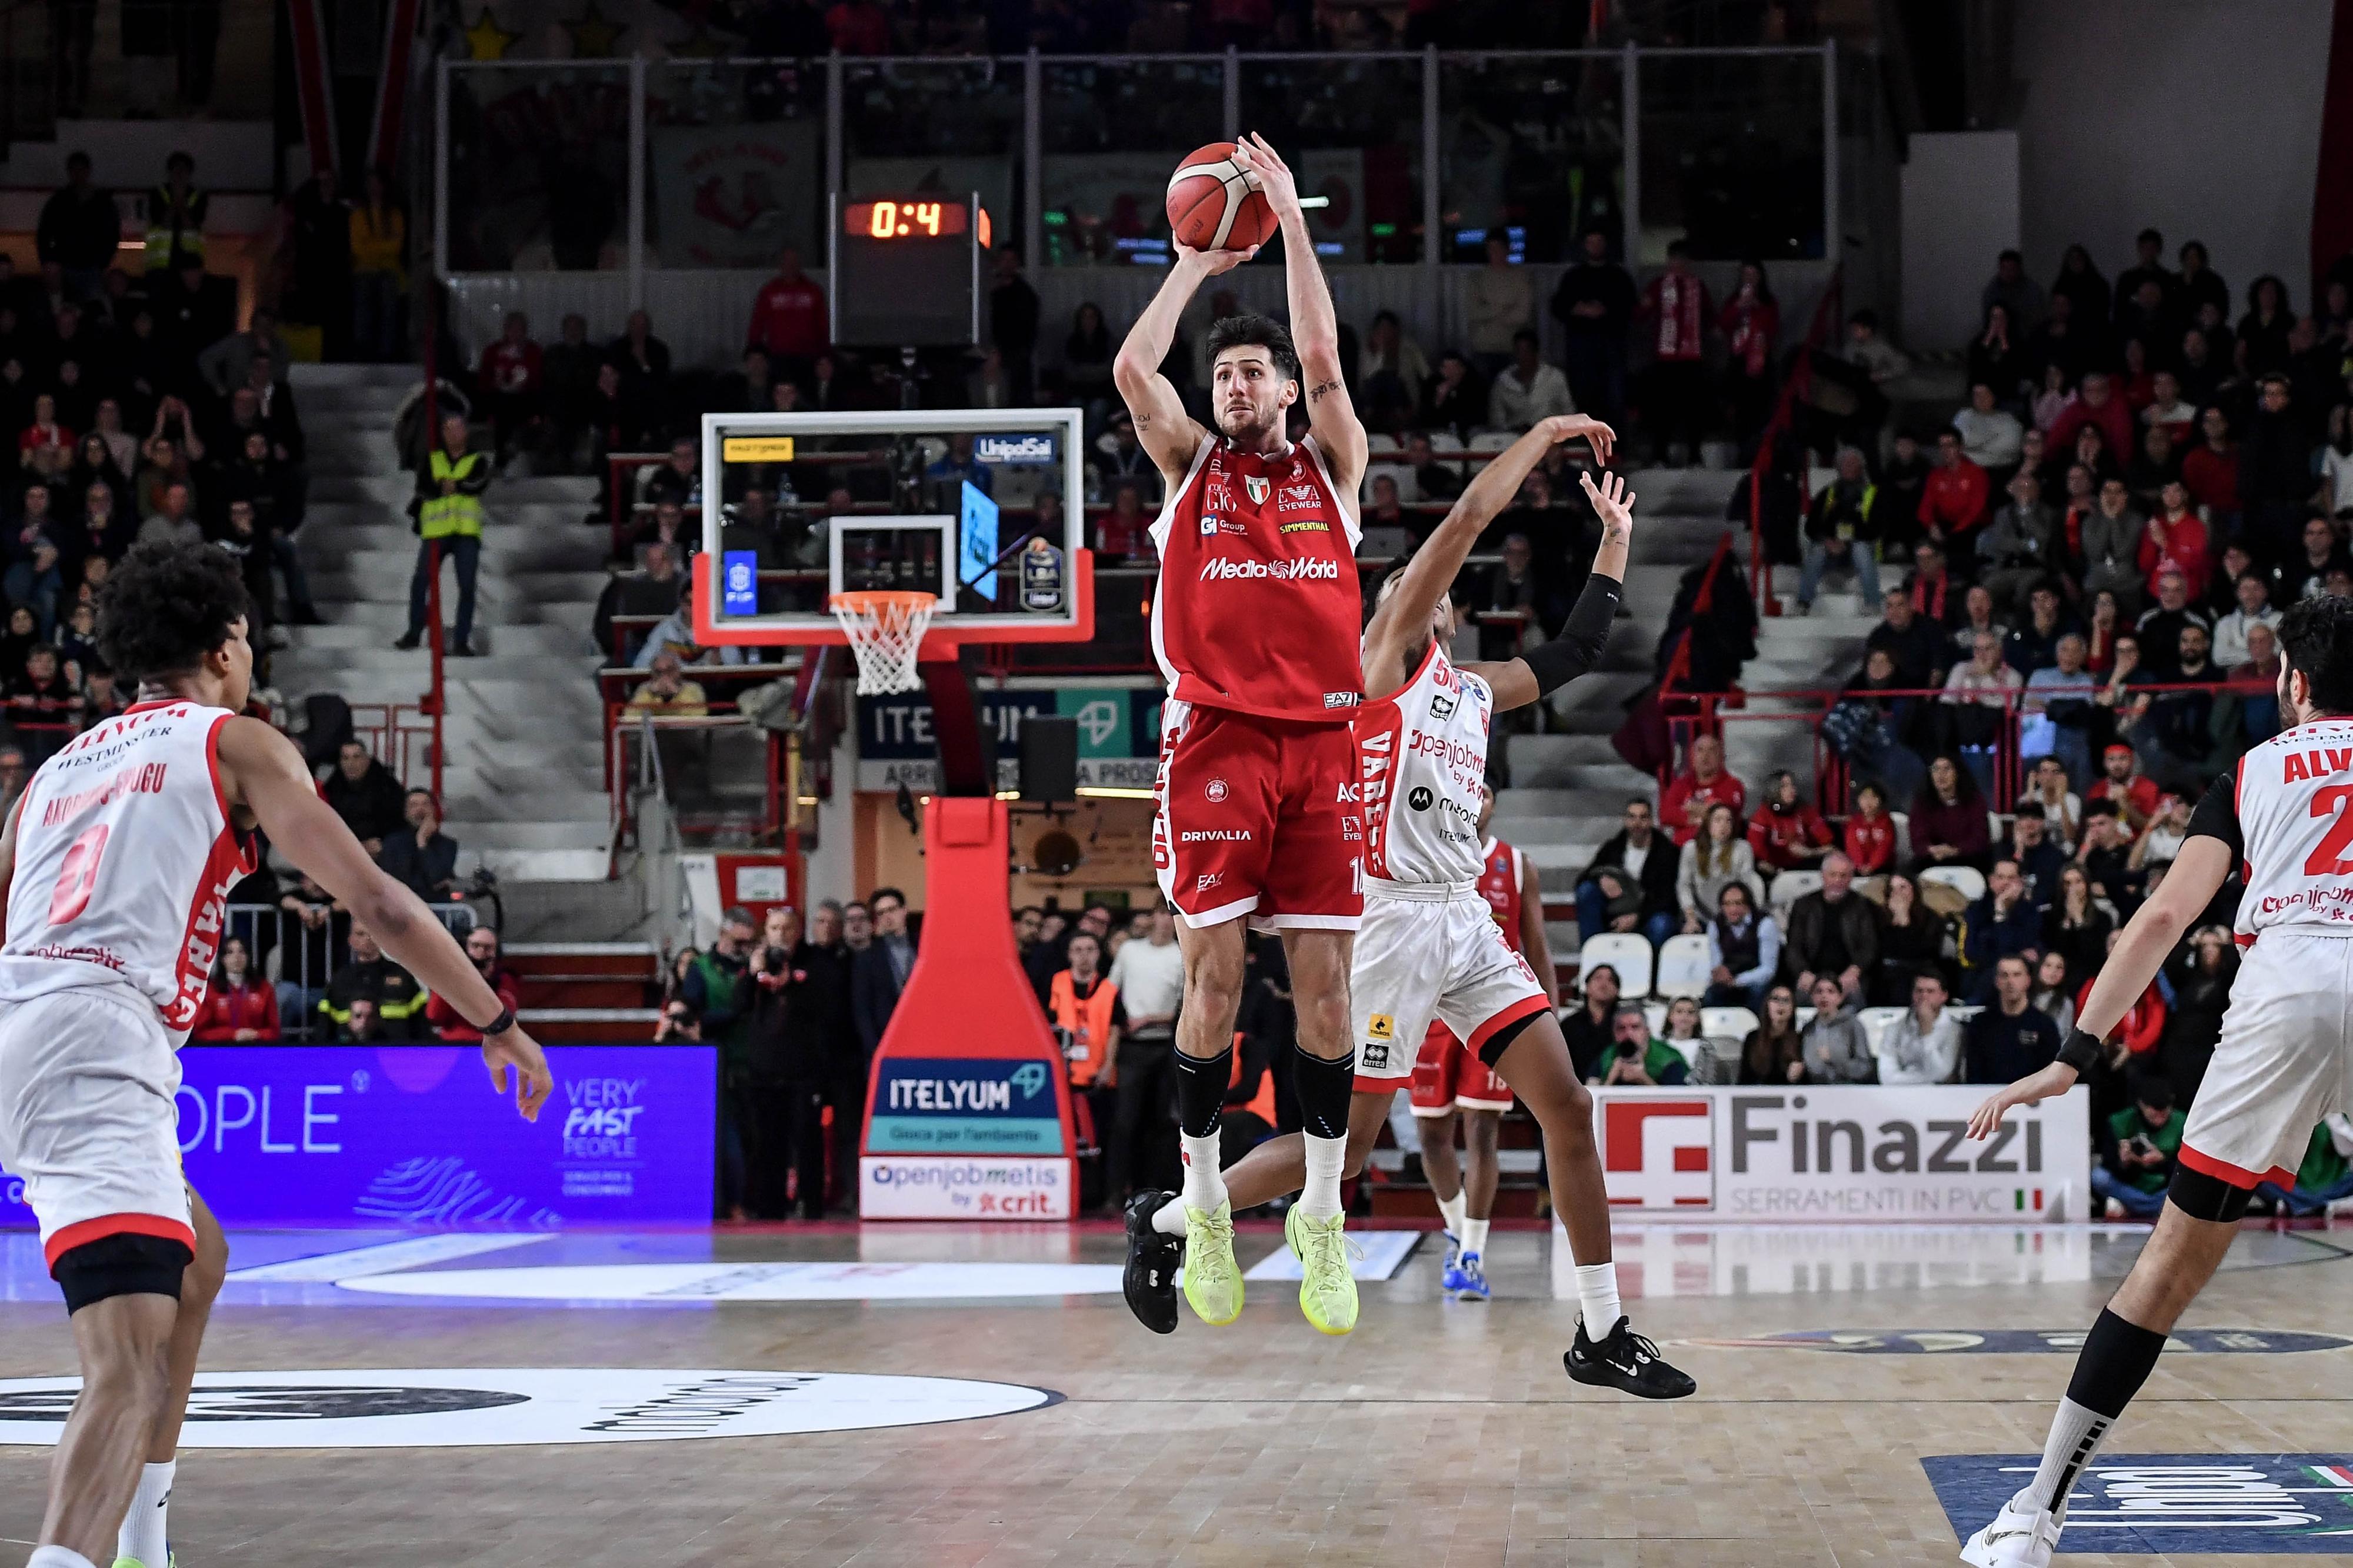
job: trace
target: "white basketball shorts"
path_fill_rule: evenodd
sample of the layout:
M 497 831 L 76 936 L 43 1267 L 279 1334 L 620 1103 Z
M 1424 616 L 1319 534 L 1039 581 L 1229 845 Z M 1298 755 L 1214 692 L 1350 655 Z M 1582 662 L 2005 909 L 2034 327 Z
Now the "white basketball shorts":
M 25 1200 L 37 1215 L 46 1258 L 52 1265 L 67 1250 L 109 1236 L 141 1233 L 195 1245 L 177 1140 L 174 1098 L 181 1080 L 178 1058 L 151 1002 L 124 987 L 83 985 L 46 992 L 23 1000 L 0 1000 L 0 1165 L 25 1183 Z
M 1445 1024 L 1474 1056 L 1497 1031 L 1547 1008 L 1548 1003 L 1530 964 L 1506 941 L 1489 906 L 1472 885 L 1398 891 L 1368 884 L 1352 961 L 1351 994 L 1356 1047 L 1356 1087 L 1359 1092 L 1378 1092 L 1401 1087 L 1409 1077 L 1432 1017 Z
M 2267 1180 L 2291 1187 L 2316 1125 L 2328 1114 L 2353 1104 L 2353 935 L 2307 934 L 2294 928 L 2272 928 L 2244 951 L 2215 1051 L 2187 1118 L 2180 1163 L 2245 1189 Z

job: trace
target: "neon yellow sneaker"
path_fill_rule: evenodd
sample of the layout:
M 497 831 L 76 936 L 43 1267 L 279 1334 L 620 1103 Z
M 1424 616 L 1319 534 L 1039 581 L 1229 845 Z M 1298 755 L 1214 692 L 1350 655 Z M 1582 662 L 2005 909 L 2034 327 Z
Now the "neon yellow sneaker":
M 127 1557 L 116 1559 L 113 1568 L 148 1568 L 140 1560 Z M 173 1552 L 162 1568 L 176 1568 L 176 1553 Z
M 1344 1214 L 1336 1214 L 1327 1220 L 1314 1219 L 1294 1205 L 1285 1215 L 1286 1244 L 1303 1267 L 1300 1300 L 1303 1313 L 1315 1329 L 1328 1335 L 1345 1335 L 1355 1327 L 1358 1311 L 1358 1292 L 1350 1268 Z
M 1186 1205 L 1187 1238 L 1184 1268 L 1184 1294 L 1198 1316 L 1212 1327 L 1230 1324 L 1240 1315 L 1244 1299 L 1244 1286 L 1234 1253 L 1230 1205 L 1221 1201 L 1214 1211 L 1206 1212 Z

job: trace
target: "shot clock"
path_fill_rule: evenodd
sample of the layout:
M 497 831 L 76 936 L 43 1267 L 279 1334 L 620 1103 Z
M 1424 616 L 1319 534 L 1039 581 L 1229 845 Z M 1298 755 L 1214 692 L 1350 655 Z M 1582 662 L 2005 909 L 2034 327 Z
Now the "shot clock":
M 979 342 L 984 257 L 990 245 L 990 219 L 974 194 L 956 197 L 923 195 L 834 199 L 828 284 L 833 342 L 856 348 L 969 348 Z

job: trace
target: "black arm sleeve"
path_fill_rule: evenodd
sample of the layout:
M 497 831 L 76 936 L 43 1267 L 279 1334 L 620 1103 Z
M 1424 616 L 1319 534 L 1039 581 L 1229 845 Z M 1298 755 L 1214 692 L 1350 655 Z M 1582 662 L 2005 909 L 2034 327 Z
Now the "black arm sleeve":
M 2226 844 L 2234 860 L 2244 859 L 2244 847 L 2242 827 L 2236 813 L 2237 773 L 2235 768 L 2213 780 L 2193 810 L 2185 837 L 2210 837 Z
M 1598 663 L 1617 611 L 1622 585 L 1619 580 L 1597 574 L 1590 574 L 1559 636 L 1532 649 L 1522 657 L 1538 681 L 1540 694 L 1548 694 L 1578 675 L 1592 669 Z

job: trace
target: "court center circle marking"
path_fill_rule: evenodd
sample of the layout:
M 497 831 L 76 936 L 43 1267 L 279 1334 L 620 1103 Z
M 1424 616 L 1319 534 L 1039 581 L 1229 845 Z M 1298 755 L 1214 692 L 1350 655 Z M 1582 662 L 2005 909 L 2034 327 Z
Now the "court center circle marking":
M 1058 1403 L 1062 1396 L 1050 1390 L 1003 1383 L 919 1376 L 792 1371 L 596 1368 L 347 1370 L 209 1373 L 197 1377 L 181 1446 L 199 1449 L 340 1449 L 557 1445 L 784 1436 L 932 1425 L 1013 1414 Z M 79 1378 L 0 1379 L 0 1445 L 55 1446 L 79 1385 Z

